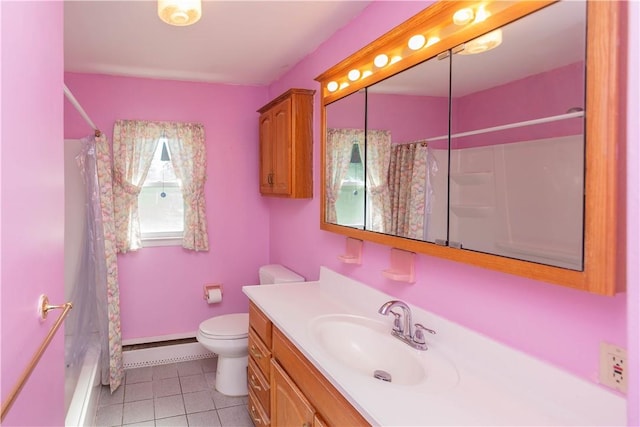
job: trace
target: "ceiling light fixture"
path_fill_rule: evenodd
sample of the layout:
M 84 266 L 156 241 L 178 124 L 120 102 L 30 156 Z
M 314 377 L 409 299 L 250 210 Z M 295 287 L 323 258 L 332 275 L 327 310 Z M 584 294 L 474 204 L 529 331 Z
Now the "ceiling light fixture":
M 476 54 L 486 52 L 499 46 L 502 42 L 502 30 L 498 29 L 465 43 L 464 45 L 464 49 L 457 53 L 464 55 Z
M 202 12 L 201 7 L 201 0 L 158 0 L 158 15 L 161 20 L 168 24 L 176 26 L 187 26 L 196 23 L 201 17 Z

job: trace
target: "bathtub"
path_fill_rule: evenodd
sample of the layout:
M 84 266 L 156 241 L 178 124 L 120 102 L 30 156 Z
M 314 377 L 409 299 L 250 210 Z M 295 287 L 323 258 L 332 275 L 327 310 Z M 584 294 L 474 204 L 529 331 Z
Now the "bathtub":
M 101 389 L 100 380 L 100 371 L 99 362 L 100 354 L 98 341 L 95 339 L 88 348 L 82 363 L 66 367 L 65 376 L 65 403 L 67 408 L 65 422 L 65 426 L 92 426 L 94 421 Z

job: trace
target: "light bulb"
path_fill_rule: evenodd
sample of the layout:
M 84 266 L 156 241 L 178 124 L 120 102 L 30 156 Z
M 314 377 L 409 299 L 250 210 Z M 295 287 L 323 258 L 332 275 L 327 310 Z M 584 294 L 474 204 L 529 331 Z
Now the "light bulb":
M 352 70 L 348 72 L 348 79 L 351 81 L 355 81 L 359 79 L 361 74 L 359 70 L 355 69 Z
M 453 16 L 453 20 L 454 24 L 459 25 L 465 25 L 469 23 L 473 20 L 474 16 L 474 11 L 470 8 L 465 8 L 459 10 L 455 12 Z
M 327 84 L 327 90 L 330 92 L 335 92 L 338 88 L 338 83 L 334 81 L 332 81 Z
M 376 56 L 374 60 L 374 65 L 379 68 L 381 68 L 388 64 L 389 59 L 387 55 L 385 54 L 380 54 Z
M 412 50 L 417 50 L 421 48 L 425 45 L 426 40 L 424 36 L 420 34 L 419 35 L 415 35 L 410 38 L 408 42 L 408 47 Z

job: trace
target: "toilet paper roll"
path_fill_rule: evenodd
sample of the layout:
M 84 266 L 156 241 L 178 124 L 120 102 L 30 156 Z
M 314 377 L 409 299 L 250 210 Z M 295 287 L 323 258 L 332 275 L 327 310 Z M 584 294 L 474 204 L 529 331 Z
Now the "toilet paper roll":
M 210 304 L 217 303 L 221 302 L 222 298 L 222 290 L 219 288 L 208 288 L 206 291 L 207 303 Z

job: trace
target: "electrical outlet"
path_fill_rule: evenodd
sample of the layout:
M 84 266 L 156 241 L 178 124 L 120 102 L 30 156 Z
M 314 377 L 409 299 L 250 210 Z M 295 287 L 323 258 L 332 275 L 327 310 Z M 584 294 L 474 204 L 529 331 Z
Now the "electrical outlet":
M 602 342 L 600 345 L 600 366 L 599 379 L 601 384 L 610 387 L 623 393 L 627 393 L 627 377 L 629 376 L 627 364 L 627 357 L 626 350 L 611 344 Z

